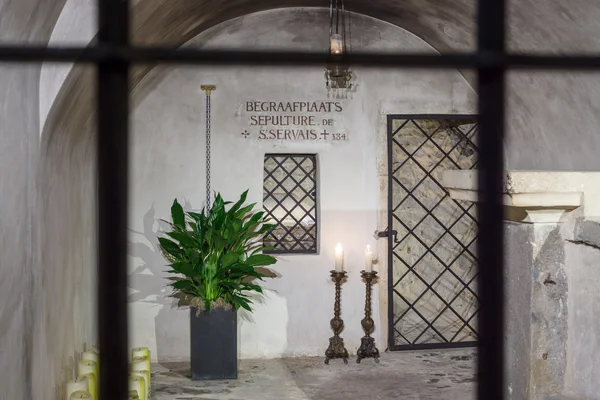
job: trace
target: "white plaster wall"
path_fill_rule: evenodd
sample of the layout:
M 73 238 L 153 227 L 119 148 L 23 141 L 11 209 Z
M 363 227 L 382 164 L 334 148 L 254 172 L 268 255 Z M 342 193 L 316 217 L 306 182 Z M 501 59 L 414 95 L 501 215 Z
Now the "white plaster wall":
M 141 84 L 134 97 L 137 104 L 133 116 L 130 276 L 131 288 L 131 346 L 149 346 L 155 361 L 181 360 L 189 357 L 189 310 L 177 310 L 165 287 L 164 262 L 156 248 L 157 218 L 168 218 L 171 203 L 175 197 L 192 208 L 202 208 L 205 197 L 204 93 L 200 89 L 201 84 L 216 83 L 217 88 L 212 97 L 212 187 L 229 199 L 235 199 L 246 189 L 250 189 L 249 200 L 262 204 L 263 155 L 269 152 L 318 153 L 320 249 L 319 255 L 282 256 L 273 269 L 281 276 L 265 283 L 266 294 L 252 315 L 240 313 L 240 351 L 243 358 L 323 354 L 328 344 L 334 292 L 328 273 L 333 267 L 334 245 L 343 242 L 349 279 L 343 287 L 342 312 L 346 327 L 343 334 L 348 350 L 354 354 L 363 333 L 359 322 L 363 318 L 364 288 L 358 272 L 364 268 L 364 249 L 367 243 L 379 251 L 382 297 L 386 295 L 385 241 L 376 242 L 372 232 L 386 227 L 378 222 L 384 214 L 381 207 L 387 204 L 385 178 L 386 169 L 385 114 L 392 113 L 473 113 L 473 93 L 459 72 L 426 72 L 356 69 L 358 89 L 351 99 L 343 100 L 342 124 L 351 139 L 343 143 L 299 143 L 260 141 L 239 135 L 247 126 L 247 115 L 240 111 L 245 100 L 317 101 L 328 100 L 322 68 L 298 69 L 165 67 L 156 70 Z M 288 9 L 258 13 L 224 23 L 202 34 L 191 42 L 190 46 L 222 47 L 327 49 L 327 10 Z M 431 47 L 410 33 L 388 24 L 357 15 L 353 20 L 353 47 L 363 50 L 382 50 L 387 49 L 432 52 Z M 378 325 L 376 334 L 381 351 L 386 348 L 385 304 L 379 305 L 379 291 L 375 288 L 374 318 Z

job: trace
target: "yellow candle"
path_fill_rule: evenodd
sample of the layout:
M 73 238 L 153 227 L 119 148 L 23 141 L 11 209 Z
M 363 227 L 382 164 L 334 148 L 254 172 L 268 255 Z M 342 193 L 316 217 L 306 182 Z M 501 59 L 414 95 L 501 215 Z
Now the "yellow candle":
M 128 398 L 128 400 L 140 400 L 140 398 L 137 393 L 138 392 L 132 391 L 130 391 Z
M 92 399 L 92 397 L 90 393 L 86 391 L 77 391 L 70 395 L 70 397 L 69 400 L 84 399 Z
M 140 347 L 132 349 L 132 359 L 138 357 L 148 357 L 148 359 L 151 359 L 149 349 L 146 347 Z
M 92 400 L 96 400 L 98 397 L 98 388 L 97 384 L 98 384 L 97 380 L 94 374 L 92 373 L 88 373 L 79 376 L 78 379 L 87 379 L 88 385 L 88 390 L 92 397 Z
M 144 379 L 145 395 L 145 399 L 149 399 L 150 398 L 151 386 L 151 376 L 150 371 L 146 370 L 133 370 L 130 374 L 130 376 L 135 377 L 140 377 Z
M 130 393 L 135 392 L 139 399 L 142 400 L 146 400 L 146 394 L 147 394 L 145 386 L 145 378 L 140 376 L 130 376 L 129 381 L 129 387 Z
M 343 251 L 342 244 L 338 243 L 335 249 L 335 271 L 340 273 L 343 269 Z
M 80 378 L 67 382 L 66 389 L 66 400 L 70 400 L 71 399 L 71 395 L 80 391 L 82 391 L 87 392 L 89 389 L 89 385 L 87 379 L 78 379 Z

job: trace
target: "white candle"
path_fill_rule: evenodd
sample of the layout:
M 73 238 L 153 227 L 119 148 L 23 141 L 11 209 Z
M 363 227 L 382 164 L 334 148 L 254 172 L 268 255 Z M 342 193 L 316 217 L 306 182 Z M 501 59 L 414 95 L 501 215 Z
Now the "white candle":
M 95 362 L 98 364 L 99 364 L 99 354 L 93 351 L 87 351 L 82 353 L 82 360 L 94 361 Z
M 132 359 L 136 357 L 148 357 L 149 360 L 150 358 L 150 352 L 148 348 L 146 347 L 140 347 L 132 349 Z
M 142 357 L 135 357 L 132 359 L 131 366 L 131 370 L 146 370 L 150 371 L 151 369 L 151 365 L 150 360 L 148 357 L 144 356 Z
M 96 363 L 96 373 L 95 377 L 99 380 L 99 368 L 100 370 L 99 363 L 99 353 L 96 352 L 92 350 L 93 351 L 87 351 L 83 353 L 82 352 L 82 357 L 81 357 L 83 361 L 91 361 Z M 93 394 L 91 390 L 89 392 Z
M 365 272 L 372 272 L 373 254 L 371 250 L 369 245 L 367 245 L 365 253 Z
M 67 382 L 66 389 L 66 400 L 70 400 L 73 394 L 81 391 L 86 392 L 89 390 L 89 385 L 87 379 L 74 379 L 76 380 L 69 381 Z
M 130 376 L 129 381 L 129 387 L 130 393 L 135 392 L 140 400 L 146 400 L 146 395 L 145 380 L 143 377 L 137 376 Z
M 78 367 L 78 375 L 93 374 L 97 381 L 98 377 L 98 365 L 95 361 L 85 360 L 80 360 Z
M 146 370 L 135 370 L 130 373 L 130 376 L 135 377 L 139 377 L 143 379 L 144 381 L 145 395 L 144 399 L 149 399 L 150 397 L 151 385 L 150 375 L 150 371 Z
M 86 373 L 88 374 L 79 375 L 77 380 L 81 379 L 82 380 L 87 379 L 88 385 L 88 391 L 91 395 L 92 400 L 96 400 L 98 396 L 98 393 L 97 380 L 93 373 Z
M 343 269 L 343 251 L 342 244 L 338 243 L 335 249 L 335 271 L 340 273 Z
M 86 399 L 92 399 L 91 395 L 89 392 L 85 391 L 77 391 L 73 393 L 72 393 L 69 400 Z
M 131 366 L 132 376 L 135 376 L 135 373 L 140 373 L 143 375 L 136 375 L 138 376 L 143 376 L 145 380 L 145 386 L 146 392 L 145 399 L 148 399 L 150 397 L 151 381 L 151 365 L 149 357 L 135 357 L 132 359 Z

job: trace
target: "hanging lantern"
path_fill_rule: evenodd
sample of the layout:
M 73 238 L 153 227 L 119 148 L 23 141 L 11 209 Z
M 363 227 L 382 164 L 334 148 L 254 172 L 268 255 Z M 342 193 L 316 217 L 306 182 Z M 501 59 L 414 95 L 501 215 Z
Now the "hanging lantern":
M 347 42 L 346 38 L 347 22 L 347 14 L 343 0 L 330 0 L 330 26 L 329 49 L 332 60 L 326 68 L 326 82 L 328 89 L 350 89 L 352 85 L 350 82 L 352 78 L 352 74 L 349 67 L 342 62 L 341 57 L 347 53 Z

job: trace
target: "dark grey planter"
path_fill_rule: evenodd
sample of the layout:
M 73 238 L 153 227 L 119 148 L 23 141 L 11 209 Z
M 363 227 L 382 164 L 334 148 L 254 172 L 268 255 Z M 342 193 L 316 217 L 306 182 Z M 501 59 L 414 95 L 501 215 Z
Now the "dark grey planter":
M 237 312 L 233 309 L 215 308 L 209 313 L 203 311 L 196 317 L 196 308 L 191 307 L 190 312 L 191 346 L 191 360 L 192 380 L 212 380 L 237 379 L 238 375 L 237 330 Z

